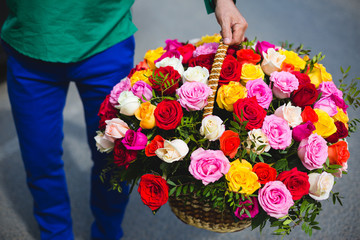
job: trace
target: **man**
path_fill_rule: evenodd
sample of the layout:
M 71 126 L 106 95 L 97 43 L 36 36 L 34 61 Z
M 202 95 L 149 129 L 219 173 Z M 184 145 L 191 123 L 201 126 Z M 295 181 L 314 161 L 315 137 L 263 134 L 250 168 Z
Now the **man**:
M 34 215 L 39 224 L 42 239 L 61 240 L 73 239 L 70 205 L 62 159 L 63 121 L 62 113 L 70 80 L 76 84 L 84 106 L 87 134 L 94 164 L 91 173 L 91 209 L 95 219 L 91 229 L 91 239 L 118 239 L 122 237 L 121 224 L 128 199 L 127 188 L 123 186 L 124 192 L 108 191 L 99 178 L 99 174 L 103 167 L 103 156 L 96 150 L 94 136 L 98 126 L 97 112 L 101 103 L 117 82 L 129 73 L 133 66 L 135 26 L 132 22 L 130 9 L 135 0 L 86 0 L 80 1 L 64 0 L 60 3 L 47 0 L 7 0 L 10 13 L 1 31 L 1 37 L 8 56 L 8 68 L 7 72 L 9 96 L 27 177 L 27 183 L 34 200 Z M 239 44 L 243 39 L 247 24 L 232 0 L 219 0 L 215 1 L 205 0 L 208 12 L 214 11 L 221 28 L 221 32 L 226 44 Z

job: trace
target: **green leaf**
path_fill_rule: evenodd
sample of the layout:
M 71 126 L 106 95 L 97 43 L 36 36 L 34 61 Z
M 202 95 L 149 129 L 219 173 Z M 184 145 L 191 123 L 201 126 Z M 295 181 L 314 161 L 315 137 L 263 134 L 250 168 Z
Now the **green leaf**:
M 285 225 L 289 225 L 292 221 L 289 219 L 287 220 L 286 220 L 282 223 Z
M 176 187 L 172 187 L 174 188 L 171 188 L 169 192 L 169 196 L 170 196 L 176 191 Z

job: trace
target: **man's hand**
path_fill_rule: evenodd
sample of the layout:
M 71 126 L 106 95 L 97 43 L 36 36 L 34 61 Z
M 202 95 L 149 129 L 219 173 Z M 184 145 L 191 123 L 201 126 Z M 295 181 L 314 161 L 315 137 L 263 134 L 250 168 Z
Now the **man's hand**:
M 245 19 L 238 10 L 236 6 L 232 0 L 214 0 L 216 5 L 215 10 L 215 15 L 218 22 L 221 28 L 221 34 L 223 38 L 225 44 L 232 45 L 240 44 L 244 40 L 245 36 L 245 32 L 248 26 L 248 25 Z

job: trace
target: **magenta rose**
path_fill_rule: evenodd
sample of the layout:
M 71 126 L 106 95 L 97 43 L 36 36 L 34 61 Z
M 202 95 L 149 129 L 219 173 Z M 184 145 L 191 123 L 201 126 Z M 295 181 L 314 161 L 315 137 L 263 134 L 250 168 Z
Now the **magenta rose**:
M 183 44 L 178 41 L 177 39 L 171 40 L 172 39 L 168 39 L 166 40 L 165 41 L 166 45 L 164 49 L 164 50 L 169 51 L 176 50 L 183 45 Z
M 182 85 L 179 89 L 176 90 L 176 94 L 179 96 L 178 102 L 179 100 L 180 105 L 188 111 L 198 111 L 203 109 L 207 104 L 207 99 L 208 97 L 212 92 L 211 88 L 207 86 L 207 84 L 199 82 L 186 82 L 186 83 Z
M 270 74 L 270 80 L 273 84 L 273 95 L 280 99 L 289 98 L 291 93 L 296 90 L 298 89 L 299 83 L 298 79 L 292 74 L 288 72 L 283 72 L 285 71 L 279 72 L 276 71 Z
M 294 204 L 291 193 L 287 188 L 285 184 L 280 181 L 270 181 L 265 184 L 258 192 L 258 200 L 260 205 L 266 213 L 270 216 L 278 219 L 283 217 L 287 215 L 289 210 Z
M 122 140 L 122 142 L 126 148 L 126 149 L 131 150 L 140 150 L 145 149 L 145 148 L 147 144 L 147 139 L 146 135 L 141 132 L 141 128 L 140 128 L 136 131 L 130 129 L 127 131 L 126 132 L 124 137 Z
M 234 213 L 236 217 L 237 217 L 241 220 L 243 220 L 249 218 L 249 216 L 248 216 L 245 211 L 241 216 L 240 214 L 242 210 L 243 209 L 245 208 L 250 214 L 252 219 L 253 218 L 259 213 L 259 208 L 258 201 L 256 197 L 251 197 L 251 201 L 249 200 L 242 201 L 241 199 L 239 203 L 240 207 L 237 208 Z
M 260 54 L 261 54 L 262 58 L 263 56 L 263 52 L 267 53 L 267 50 L 270 48 L 275 48 L 275 45 L 270 43 L 266 41 L 261 41 L 257 42 L 257 43 L 255 47 L 256 52 Z
M 270 87 L 261 79 L 257 79 L 255 80 L 249 81 L 246 83 L 247 95 L 248 98 L 252 97 L 256 97 L 256 99 L 259 105 L 263 108 L 268 109 L 273 98 L 272 91 Z
M 139 97 L 143 102 L 150 101 L 152 97 L 152 88 L 150 85 L 143 81 L 138 81 L 132 86 L 131 90 L 135 96 Z
M 203 181 L 201 182 L 205 185 L 218 180 L 225 174 L 229 171 L 230 166 L 230 162 L 221 150 L 204 150 L 203 148 L 199 148 L 192 153 L 190 159 L 191 161 L 189 167 L 189 171 L 194 178 Z
M 282 118 L 278 117 L 274 115 L 270 115 L 265 117 L 262 127 L 262 130 L 267 137 L 269 142 L 270 146 L 275 149 L 280 149 L 284 150 L 285 149 L 291 144 L 292 138 L 292 132 L 287 121 Z
M 311 121 L 307 121 L 306 123 L 299 125 L 293 128 L 292 133 L 293 139 L 298 142 L 302 142 L 300 141 L 310 136 L 315 129 L 316 129 L 314 125 Z
M 337 96 L 337 95 L 334 94 L 329 97 L 334 101 L 334 102 L 336 106 L 340 108 L 345 112 L 347 111 L 348 105 L 346 105 L 346 104 L 342 97 Z
M 327 142 L 319 135 L 315 133 L 309 136 L 309 137 L 302 140 L 298 148 L 298 155 L 303 164 L 308 170 L 312 170 L 322 168 L 322 165 L 325 163 L 328 156 L 328 149 Z
M 154 63 L 156 63 L 164 59 L 165 58 L 169 57 L 170 58 L 175 57 L 179 59 L 180 59 L 181 54 L 180 53 L 178 50 L 168 50 L 170 51 L 166 51 L 161 57 L 154 61 Z
M 129 78 L 126 78 L 124 79 L 114 86 L 110 94 L 110 103 L 114 106 L 119 105 L 118 101 L 119 95 L 120 97 L 121 92 L 125 91 L 129 91 L 131 87 L 131 83 Z

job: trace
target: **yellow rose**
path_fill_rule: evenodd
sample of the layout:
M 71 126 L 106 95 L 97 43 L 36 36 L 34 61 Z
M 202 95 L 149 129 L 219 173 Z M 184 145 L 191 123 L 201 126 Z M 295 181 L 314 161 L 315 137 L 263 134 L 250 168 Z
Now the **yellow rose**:
M 321 64 L 316 63 L 313 68 L 312 71 L 308 73 L 309 78 L 310 76 L 311 83 L 313 83 L 316 87 L 317 89 L 321 82 L 332 81 L 332 75 L 326 71 L 326 68 Z
M 235 102 L 239 99 L 244 99 L 247 95 L 247 91 L 245 87 L 243 86 L 238 82 L 230 81 L 228 85 L 223 85 L 218 89 L 217 93 L 217 97 L 216 101 L 218 105 L 221 109 L 225 109 L 230 112 L 234 112 L 233 106 Z
M 150 85 L 150 86 L 152 85 L 149 80 L 148 78 L 151 76 L 153 71 L 149 69 L 145 70 L 141 70 L 137 71 L 132 75 L 130 79 L 131 85 L 132 86 L 138 81 L 143 81 Z
M 333 118 L 334 120 L 343 122 L 346 125 L 348 123 L 349 119 L 348 115 L 341 108 L 337 107 L 337 111 L 338 110 L 337 114 L 333 116 Z
M 161 57 L 166 51 L 161 47 L 158 48 L 154 50 L 148 50 L 145 54 L 144 59 L 150 68 L 150 69 L 154 70 L 156 68 L 154 62 L 155 61 Z
M 245 86 L 248 81 L 258 79 L 263 79 L 264 77 L 264 73 L 260 65 L 256 65 L 248 63 L 244 63 L 241 70 L 241 83 Z
M 145 102 L 140 105 L 140 106 L 135 112 L 135 116 L 139 121 L 140 119 L 140 127 L 144 129 L 150 129 L 154 128 L 156 124 L 155 121 L 154 112 L 156 108 L 156 106 L 151 104 L 150 102 Z
M 306 60 L 305 62 L 300 56 L 299 58 L 298 54 L 292 51 L 289 51 L 280 49 L 279 52 L 281 54 L 286 56 L 286 59 L 282 62 L 285 63 L 290 64 L 294 66 L 294 70 L 297 71 L 299 71 L 305 68 L 306 64 Z
M 240 161 L 239 159 L 236 160 L 230 163 L 230 168 L 228 172 L 225 176 L 228 181 L 228 186 L 230 191 L 233 191 L 248 195 L 252 194 L 253 193 L 262 186 L 260 184 L 258 181 L 258 176 L 253 172 L 252 171 L 252 167 L 250 163 L 245 160 Z
M 314 133 L 316 133 L 324 138 L 326 138 L 335 133 L 337 130 L 336 126 L 334 122 L 334 119 L 330 117 L 328 113 L 323 110 L 319 109 L 314 109 L 315 112 L 318 116 L 318 120 L 314 125 L 316 129 L 315 129 Z
M 215 34 L 211 36 L 207 35 L 202 37 L 200 41 L 199 41 L 194 45 L 197 47 L 205 43 L 210 43 L 215 42 L 219 43 L 221 38 L 221 35 L 219 34 Z

